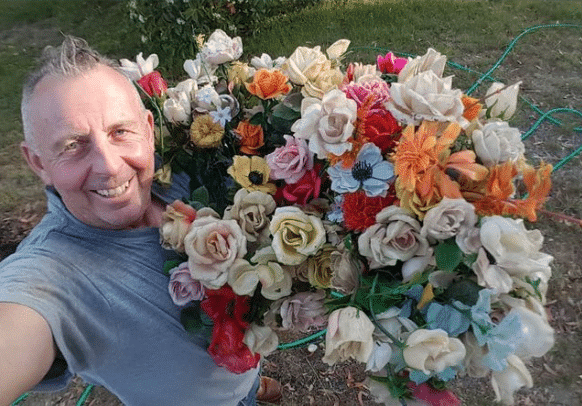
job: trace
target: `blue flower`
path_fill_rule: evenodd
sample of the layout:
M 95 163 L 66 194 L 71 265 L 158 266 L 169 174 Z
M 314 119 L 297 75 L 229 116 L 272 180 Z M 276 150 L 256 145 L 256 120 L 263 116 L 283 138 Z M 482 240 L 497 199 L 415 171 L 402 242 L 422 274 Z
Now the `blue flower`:
M 332 181 L 331 189 L 338 193 L 354 192 L 362 188 L 368 197 L 385 196 L 389 186 L 389 180 L 394 176 L 393 165 L 383 159 L 380 149 L 372 143 L 367 143 L 361 149 L 352 168 L 344 169 L 341 162 L 327 169 Z
M 225 127 L 226 123 L 230 121 L 231 119 L 231 109 L 230 107 L 226 107 L 223 109 L 219 108 L 218 107 L 216 111 L 210 111 L 210 113 L 209 113 L 213 119 L 214 122 L 219 123 L 220 123 L 222 127 Z

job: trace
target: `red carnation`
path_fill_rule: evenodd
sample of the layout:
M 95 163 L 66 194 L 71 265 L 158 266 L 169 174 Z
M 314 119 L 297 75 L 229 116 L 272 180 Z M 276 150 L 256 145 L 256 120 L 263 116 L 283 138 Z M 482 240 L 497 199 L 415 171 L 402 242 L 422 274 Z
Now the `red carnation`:
M 166 82 L 158 71 L 154 71 L 139 79 L 137 82 L 144 90 L 150 97 L 156 96 L 160 97 L 160 96 L 164 95 L 168 87 Z
M 391 189 L 385 197 L 367 197 L 364 191 L 358 191 L 354 193 L 347 193 L 343 195 L 344 199 L 342 204 L 344 221 L 344 225 L 348 230 L 359 231 L 363 231 L 367 228 L 375 224 L 375 218 L 376 214 L 386 207 L 395 203 L 397 198 Z
M 366 117 L 365 122 L 365 130 L 364 135 L 372 142 L 380 148 L 383 154 L 391 152 L 396 145 L 401 133 L 402 128 L 390 112 L 386 110 L 381 110 L 379 111 L 375 111 Z

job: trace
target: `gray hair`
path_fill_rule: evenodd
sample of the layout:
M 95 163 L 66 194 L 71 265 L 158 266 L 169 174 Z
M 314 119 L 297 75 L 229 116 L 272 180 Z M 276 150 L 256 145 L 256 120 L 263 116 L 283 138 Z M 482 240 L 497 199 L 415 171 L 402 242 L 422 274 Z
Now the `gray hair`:
M 59 76 L 65 78 L 72 78 L 92 70 L 101 65 L 110 67 L 125 76 L 119 68 L 119 64 L 115 61 L 100 54 L 89 46 L 87 42 L 81 38 L 66 35 L 64 40 L 60 46 L 56 47 L 49 46 L 44 49 L 41 57 L 39 67 L 32 71 L 25 82 L 23 88 L 21 107 L 24 137 L 29 147 L 36 149 L 36 145 L 32 131 L 31 120 L 29 112 L 29 105 L 36 86 L 44 77 L 51 76 Z

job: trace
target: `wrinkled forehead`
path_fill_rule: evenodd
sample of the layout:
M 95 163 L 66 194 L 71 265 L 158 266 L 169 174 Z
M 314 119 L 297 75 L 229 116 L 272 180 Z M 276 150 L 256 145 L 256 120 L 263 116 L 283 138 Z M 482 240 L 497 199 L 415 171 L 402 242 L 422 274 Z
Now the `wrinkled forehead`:
M 77 121 L 84 117 L 94 120 L 110 121 L 121 120 L 138 120 L 143 117 L 144 109 L 136 89 L 128 79 L 112 68 L 100 65 L 96 68 L 72 77 L 68 77 L 53 75 L 43 78 L 36 86 L 31 99 L 29 109 L 32 114 L 32 119 L 38 123 L 50 124 L 65 123 Z

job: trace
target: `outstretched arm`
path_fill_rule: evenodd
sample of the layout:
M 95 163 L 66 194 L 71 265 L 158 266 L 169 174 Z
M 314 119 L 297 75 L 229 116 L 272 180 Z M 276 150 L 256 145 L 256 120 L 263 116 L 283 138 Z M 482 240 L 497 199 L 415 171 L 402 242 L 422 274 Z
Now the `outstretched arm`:
M 51 367 L 56 355 L 56 349 L 50 329 L 45 319 L 35 311 L 25 306 L 11 303 L 0 303 L 0 406 L 7 406 L 19 396 L 39 383 Z

